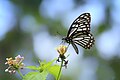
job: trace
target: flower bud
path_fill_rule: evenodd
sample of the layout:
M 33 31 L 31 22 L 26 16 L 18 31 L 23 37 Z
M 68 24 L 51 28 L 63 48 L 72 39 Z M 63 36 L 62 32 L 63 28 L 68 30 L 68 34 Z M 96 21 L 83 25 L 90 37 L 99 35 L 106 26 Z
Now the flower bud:
M 65 54 L 67 50 L 67 46 L 63 45 L 61 45 L 57 47 L 57 50 L 60 55 L 64 55 Z

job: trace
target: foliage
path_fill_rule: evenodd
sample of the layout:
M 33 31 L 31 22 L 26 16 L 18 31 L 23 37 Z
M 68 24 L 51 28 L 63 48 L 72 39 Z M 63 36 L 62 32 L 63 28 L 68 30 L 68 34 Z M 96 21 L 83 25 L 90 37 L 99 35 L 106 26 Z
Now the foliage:
M 46 80 L 48 74 L 52 74 L 55 78 L 57 78 L 60 67 L 59 65 L 52 65 L 55 60 L 56 62 L 56 59 L 53 60 L 49 62 L 43 61 L 45 62 L 40 62 L 40 66 L 36 67 L 37 66 L 27 66 L 26 68 L 33 70 L 35 70 L 35 72 L 30 72 L 25 75 L 23 79 L 24 80 Z

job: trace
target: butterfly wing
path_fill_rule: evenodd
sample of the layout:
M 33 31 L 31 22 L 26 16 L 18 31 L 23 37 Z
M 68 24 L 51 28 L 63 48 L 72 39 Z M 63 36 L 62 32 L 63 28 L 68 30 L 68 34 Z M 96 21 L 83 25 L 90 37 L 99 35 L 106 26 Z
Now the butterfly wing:
M 95 40 L 94 39 L 93 35 L 90 33 L 86 34 L 78 35 L 77 36 L 76 38 L 73 38 L 73 42 L 81 46 L 86 49 L 90 49 L 94 43 Z
M 77 54 L 79 53 L 79 51 L 75 43 L 71 43 L 74 49 Z
M 80 33 L 89 33 L 90 31 L 90 26 L 91 18 L 90 13 L 85 13 L 81 14 L 77 19 L 76 18 L 70 27 L 69 31 L 68 32 L 67 37 L 71 37 L 75 35 L 73 34 Z
M 81 46 L 86 49 L 90 49 L 94 43 L 94 41 L 95 41 L 93 36 L 90 32 L 90 26 L 91 18 L 90 13 L 84 13 L 82 14 L 76 19 L 75 20 L 70 27 L 70 28 L 68 32 L 67 37 L 68 39 L 72 39 L 71 43 L 70 41 L 69 41 L 72 45 L 78 55 L 79 52 L 78 49 L 76 45 L 77 44 Z

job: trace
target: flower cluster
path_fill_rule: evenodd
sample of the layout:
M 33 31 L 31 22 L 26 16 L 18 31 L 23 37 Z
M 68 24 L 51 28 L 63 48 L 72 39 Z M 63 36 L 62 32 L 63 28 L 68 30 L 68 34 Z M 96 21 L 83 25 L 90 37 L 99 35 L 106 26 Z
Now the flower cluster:
M 14 58 L 16 59 L 10 58 L 6 58 L 7 62 L 4 64 L 8 64 L 9 66 L 5 71 L 5 72 L 14 73 L 17 71 L 15 70 L 22 69 L 23 69 L 24 65 L 24 63 L 22 63 L 24 59 L 24 57 L 22 57 L 19 55 Z

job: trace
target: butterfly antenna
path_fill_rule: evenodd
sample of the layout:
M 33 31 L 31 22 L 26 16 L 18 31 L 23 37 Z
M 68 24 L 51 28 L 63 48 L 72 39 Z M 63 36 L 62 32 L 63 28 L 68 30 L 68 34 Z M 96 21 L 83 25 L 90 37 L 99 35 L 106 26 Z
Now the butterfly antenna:
M 58 31 L 57 34 L 61 35 Z
M 55 34 L 55 37 L 58 39 L 62 37 L 58 36 L 61 34 L 58 32 Z

